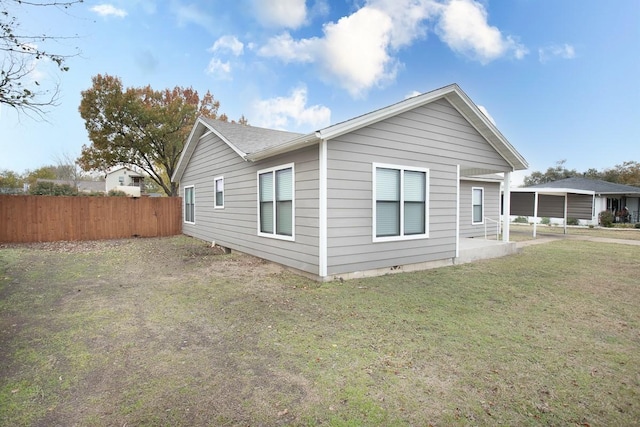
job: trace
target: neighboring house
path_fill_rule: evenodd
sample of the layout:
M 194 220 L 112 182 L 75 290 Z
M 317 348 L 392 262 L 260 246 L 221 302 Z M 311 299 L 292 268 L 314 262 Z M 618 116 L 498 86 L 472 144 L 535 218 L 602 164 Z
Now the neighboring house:
M 104 182 L 102 181 L 82 181 L 50 179 L 44 179 L 38 178 L 35 182 L 47 182 L 52 183 L 58 185 L 68 185 L 72 188 L 76 188 L 78 192 L 83 193 L 105 193 Z
M 458 86 L 454 84 L 305 135 L 199 118 L 188 137 L 172 181 L 179 182 L 184 206 L 183 233 L 200 239 L 276 262 L 324 280 L 353 277 L 452 264 L 459 258 L 464 236 L 484 236 L 487 218 L 499 219 L 499 183 L 478 175 L 502 173 L 504 187 L 509 189 L 510 172 L 528 168 L 525 160 Z M 503 223 L 503 239 L 509 240 L 509 217 Z
M 518 215 L 539 218 L 543 217 L 554 218 L 572 218 L 579 219 L 584 224 L 597 225 L 599 213 L 606 210 L 613 213 L 617 222 L 640 222 L 640 188 L 636 187 L 581 177 L 573 177 L 555 181 L 511 190 L 511 215 Z M 622 213 L 626 206 L 629 215 L 623 218 Z
M 140 197 L 144 192 L 144 183 L 145 175 L 125 166 L 119 166 L 107 172 L 105 180 L 105 189 L 107 193 L 112 190 L 121 191 L 133 197 Z

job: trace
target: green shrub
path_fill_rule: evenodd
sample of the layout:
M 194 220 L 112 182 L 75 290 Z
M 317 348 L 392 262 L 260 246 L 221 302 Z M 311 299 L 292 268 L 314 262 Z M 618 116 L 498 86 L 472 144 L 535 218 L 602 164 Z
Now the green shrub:
M 615 220 L 613 213 L 610 212 L 605 210 L 605 211 L 600 212 L 599 217 L 599 223 L 604 227 L 612 227 L 614 223 L 614 218 Z
M 635 223 L 634 227 L 640 229 L 640 223 Z
M 522 223 L 527 224 L 528 222 L 527 218 L 523 216 L 518 216 L 512 221 L 515 223 Z
M 541 220 L 541 224 L 548 225 L 550 225 L 550 218 L 546 217 L 543 217 Z
M 123 197 L 127 197 L 128 195 L 124 191 L 116 190 L 110 190 L 107 195 L 110 196 Z
M 567 218 L 567 225 L 579 225 L 579 220 L 576 218 Z
M 32 195 L 39 195 L 62 196 L 73 196 L 77 195 L 77 190 L 67 184 L 57 184 L 50 182 L 38 182 L 30 188 L 29 193 Z

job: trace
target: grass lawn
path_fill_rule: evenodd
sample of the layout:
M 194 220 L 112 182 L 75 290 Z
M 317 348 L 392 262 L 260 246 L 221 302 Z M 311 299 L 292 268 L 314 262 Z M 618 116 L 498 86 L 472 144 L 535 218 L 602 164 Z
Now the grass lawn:
M 504 258 L 426 271 L 342 282 L 316 283 L 258 259 L 239 254 L 219 255 L 200 242 L 184 237 L 0 247 L 0 425 L 165 426 L 220 425 L 224 426 L 291 425 L 319 426 L 488 425 L 638 425 L 640 418 L 640 246 L 561 240 L 525 248 L 522 253 Z
M 624 226 L 608 228 L 598 227 L 591 229 L 587 227 L 577 227 L 571 226 L 566 229 L 569 236 L 584 236 L 604 238 L 622 239 L 631 240 L 640 240 L 640 229 L 635 228 L 628 224 Z M 510 230 L 510 240 L 515 241 L 519 241 L 532 239 L 533 226 L 528 224 L 511 223 Z M 550 236 L 555 236 L 564 234 L 564 227 L 561 225 L 551 225 L 537 224 L 536 233 L 539 237 Z

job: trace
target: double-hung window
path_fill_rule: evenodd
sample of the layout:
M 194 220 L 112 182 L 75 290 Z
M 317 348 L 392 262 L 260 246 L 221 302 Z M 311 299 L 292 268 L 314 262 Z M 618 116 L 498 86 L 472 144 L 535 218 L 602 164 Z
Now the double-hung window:
M 195 223 L 195 190 L 194 186 L 188 186 L 184 188 L 184 195 L 183 193 L 184 201 L 183 199 L 184 205 L 184 222 L 189 223 Z
M 220 209 L 224 208 L 224 177 L 218 177 L 214 179 L 215 194 L 214 197 L 214 209 Z
M 373 216 L 373 241 L 384 241 L 423 238 L 428 237 L 428 183 L 429 173 L 428 169 L 379 164 L 373 164 L 374 187 Z
M 472 224 L 482 224 L 484 221 L 484 188 L 480 187 L 472 187 Z
M 263 236 L 279 238 L 289 240 L 294 240 L 294 232 L 295 228 L 294 219 L 294 196 L 295 192 L 294 183 L 294 168 L 292 164 L 282 166 L 258 171 L 258 194 L 259 202 L 258 217 L 258 234 Z

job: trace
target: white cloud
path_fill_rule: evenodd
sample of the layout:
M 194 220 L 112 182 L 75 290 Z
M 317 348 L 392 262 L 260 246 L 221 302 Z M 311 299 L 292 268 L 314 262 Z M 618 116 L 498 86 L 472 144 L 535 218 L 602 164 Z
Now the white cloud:
M 117 8 L 110 4 L 102 4 L 94 6 L 89 9 L 101 16 L 107 17 L 108 16 L 113 16 L 123 18 L 128 15 L 125 10 Z
M 492 116 L 490 115 L 488 111 L 485 107 L 481 105 L 477 105 L 479 109 L 495 127 L 496 125 L 496 123 Z
M 452 0 L 447 4 L 443 6 L 437 28 L 437 32 L 440 37 L 452 50 L 485 64 L 511 53 L 517 59 L 523 58 L 528 52 L 526 48 L 510 36 L 504 36 L 499 29 L 488 24 L 488 15 L 483 5 L 473 0 Z
M 269 27 L 297 29 L 305 23 L 307 16 L 307 12 L 305 0 L 253 0 L 253 8 L 255 12 L 257 20 L 263 25 Z
M 321 39 L 315 38 L 294 40 L 290 34 L 286 32 L 268 40 L 265 45 L 258 49 L 258 54 L 262 56 L 271 57 L 276 57 L 286 62 L 313 62 L 318 55 L 319 48 L 322 42 Z
M 392 21 L 387 15 L 376 9 L 364 7 L 348 17 L 344 17 L 336 23 L 327 24 L 324 29 L 325 34 L 323 50 L 322 66 L 330 75 L 335 76 L 343 87 L 353 96 L 358 96 L 368 89 L 387 80 L 395 79 L 396 69 L 396 63 L 388 52 L 392 28 Z
M 227 80 L 231 80 L 231 66 L 230 62 L 223 62 L 217 58 L 212 58 L 209 63 L 205 71 L 206 73 L 215 77 L 219 79 Z
M 427 36 L 427 22 L 438 14 L 441 9 L 441 5 L 434 0 L 367 0 L 367 6 L 381 11 L 387 15 L 392 21 L 392 26 L 390 36 L 390 45 L 395 49 L 411 44 L 415 39 Z
M 276 129 L 284 129 L 289 130 L 293 127 L 298 128 L 305 128 L 320 129 L 329 125 L 331 113 L 330 109 L 324 106 L 319 105 L 307 106 L 307 91 L 306 87 L 302 86 L 293 90 L 289 97 L 279 97 L 263 100 L 258 100 L 253 103 L 253 109 L 254 113 L 251 121 L 258 126 Z
M 395 76 L 395 62 L 387 52 L 390 43 L 391 19 L 381 11 L 368 7 L 363 7 L 352 15 L 342 18 L 336 23 L 329 23 L 324 26 L 324 37 L 294 40 L 288 32 L 273 38 L 257 52 L 263 56 L 276 57 L 286 62 L 311 62 L 318 63 L 328 79 L 335 80 L 353 96 L 358 96 L 371 87 Z
M 575 50 L 573 46 L 568 44 L 564 44 L 560 45 L 555 45 L 542 48 L 538 50 L 540 62 L 544 63 L 554 58 L 569 59 L 575 58 Z
M 324 25 L 322 36 L 296 39 L 286 32 L 271 38 L 255 51 L 261 56 L 278 58 L 287 63 L 294 62 L 316 64 L 324 79 L 345 88 L 354 98 L 360 96 L 373 87 L 379 86 L 395 79 L 398 70 L 402 65 L 395 56 L 399 50 L 414 43 L 418 39 L 427 37 L 429 26 L 435 25 L 438 36 L 453 50 L 485 64 L 501 57 L 510 55 L 519 59 L 527 55 L 527 49 L 510 36 L 503 35 L 499 29 L 488 24 L 488 15 L 483 5 L 475 0 L 365 0 L 365 5 L 350 15 Z
M 209 50 L 212 52 L 227 51 L 231 53 L 235 56 L 239 56 L 242 55 L 244 47 L 243 43 L 238 40 L 235 36 L 225 35 L 216 40 L 213 45 Z

